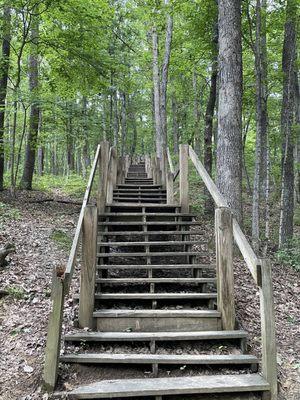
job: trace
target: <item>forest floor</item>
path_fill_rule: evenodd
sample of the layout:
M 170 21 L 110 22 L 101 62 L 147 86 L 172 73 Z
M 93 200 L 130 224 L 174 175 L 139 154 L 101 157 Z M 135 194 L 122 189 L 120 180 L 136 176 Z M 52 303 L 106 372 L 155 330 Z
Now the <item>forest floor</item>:
M 8 292 L 0 294 L 0 345 L 1 351 L 0 362 L 0 400 L 25 400 L 48 399 L 48 395 L 43 395 L 41 388 L 41 380 L 48 319 L 50 308 L 51 277 L 53 268 L 66 263 L 80 208 L 77 204 L 65 204 L 54 201 L 38 203 L 33 201 L 49 198 L 49 193 L 34 191 L 29 193 L 20 191 L 14 199 L 6 192 L 0 193 L 0 244 L 10 242 L 15 244 L 17 250 L 8 258 L 9 264 L 0 270 L 0 291 Z M 273 261 L 273 276 L 275 300 L 280 392 L 280 400 L 295 400 L 300 398 L 300 296 L 299 273 L 290 267 Z M 249 344 L 254 352 L 259 352 L 260 345 L 259 306 L 258 293 L 244 264 L 236 257 L 235 264 L 236 294 L 237 313 L 243 328 L 249 332 L 250 340 Z M 66 304 L 65 320 L 72 325 L 73 315 L 73 304 L 71 298 Z M 56 199 L 71 200 L 58 191 L 55 195 Z

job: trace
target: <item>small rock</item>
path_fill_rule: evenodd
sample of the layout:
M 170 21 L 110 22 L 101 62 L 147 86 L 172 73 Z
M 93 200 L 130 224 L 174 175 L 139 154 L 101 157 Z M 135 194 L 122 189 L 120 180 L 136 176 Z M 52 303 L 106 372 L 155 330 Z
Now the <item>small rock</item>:
M 24 369 L 23 367 L 24 372 L 31 373 L 35 370 L 30 366 L 26 365 L 25 364 Z

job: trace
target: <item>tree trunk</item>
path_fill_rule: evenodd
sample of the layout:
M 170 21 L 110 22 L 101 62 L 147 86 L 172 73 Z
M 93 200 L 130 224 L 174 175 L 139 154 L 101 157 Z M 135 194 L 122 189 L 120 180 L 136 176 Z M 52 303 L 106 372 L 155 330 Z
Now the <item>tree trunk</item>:
M 267 104 L 267 59 L 266 36 L 266 0 L 257 0 L 256 5 L 256 30 L 255 53 L 256 92 L 256 138 L 255 161 L 255 169 L 253 189 L 252 208 L 252 240 L 255 251 L 259 250 L 260 234 L 260 199 L 262 194 L 266 197 L 267 154 L 267 127 L 268 123 Z
M 114 119 L 114 125 L 113 123 L 114 129 L 113 128 L 114 133 L 114 146 L 118 146 L 119 128 L 119 121 L 118 104 L 118 100 L 117 91 L 115 88 L 113 95 L 113 107 L 114 113 L 113 111 L 114 116 L 113 121 Z
M 296 129 L 296 136 L 295 134 L 296 140 L 294 149 L 295 155 L 295 163 L 296 167 L 295 174 L 295 198 L 296 202 L 300 203 L 300 91 L 298 75 L 297 70 L 295 73 L 295 88 L 296 94 L 295 98 L 296 102 L 295 107 Z
M 5 107 L 7 91 L 8 76 L 9 70 L 10 46 L 11 34 L 10 36 L 11 24 L 11 10 L 8 4 L 5 4 L 3 12 L 3 18 L 2 33 L 3 37 L 2 42 L 2 50 L 0 70 L 0 191 L 4 190 L 3 189 L 4 171 L 4 134 L 5 112 Z
M 152 27 L 152 47 L 153 69 L 153 74 L 154 108 L 155 134 L 156 142 L 156 154 L 158 158 L 162 159 L 163 147 L 163 137 L 161 115 L 161 107 L 160 100 L 161 102 L 160 91 L 160 85 L 159 62 L 158 38 L 156 27 Z
M 212 147 L 213 125 L 213 120 L 216 100 L 217 84 L 217 60 L 214 60 L 212 66 L 211 81 L 210 90 L 205 116 L 204 146 L 204 166 L 211 177 L 212 174 L 213 154 Z M 211 214 L 213 213 L 214 209 L 214 204 L 210 195 L 206 189 L 205 191 L 205 212 Z
M 172 39 L 173 29 L 173 19 L 171 15 L 167 14 L 166 36 L 165 41 L 165 47 L 164 58 L 162 66 L 160 93 L 161 98 L 160 99 L 160 112 L 161 120 L 162 136 L 162 140 L 163 150 L 165 150 L 167 145 L 167 94 L 168 76 L 169 64 L 170 60 Z M 165 5 L 168 6 L 169 4 L 169 0 L 165 0 Z
M 231 1 L 227 0 L 219 0 L 219 96 L 218 119 L 217 163 L 217 183 L 220 190 L 224 196 L 239 222 L 242 222 L 242 117 L 242 59 L 241 36 L 241 4 L 240 0 Z
M 130 105 L 130 116 L 132 127 L 133 133 L 131 149 L 131 155 L 132 157 L 135 153 L 136 152 L 137 140 L 138 135 L 137 128 L 136 113 L 134 105 L 132 100 L 131 98 Z
M 177 101 L 175 93 L 174 92 L 171 99 L 172 109 L 172 124 L 173 142 L 173 146 L 174 154 L 178 155 L 179 153 L 179 135 L 178 116 L 178 110 Z
M 293 237 L 294 196 L 294 159 L 293 152 L 294 148 L 293 143 L 292 126 L 294 121 L 295 89 L 296 34 L 297 0 L 287 0 L 285 29 L 282 59 L 283 81 L 283 94 L 281 116 L 281 129 L 283 145 L 282 170 L 281 197 L 280 223 L 279 228 L 279 245 L 281 246 L 286 243 L 289 239 Z
M 87 100 L 85 96 L 84 96 L 82 100 L 83 114 L 83 147 L 82 151 L 83 165 L 83 176 L 86 177 L 86 173 L 91 164 L 91 162 L 89 150 L 89 140 L 88 142 L 89 137 L 88 126 L 87 105 Z
M 126 95 L 123 91 L 120 95 L 121 97 L 121 156 L 123 157 L 125 154 L 126 145 L 127 133 L 127 124 L 126 105 Z
M 193 138 L 194 148 L 198 147 L 198 143 L 200 143 L 200 106 L 199 91 L 197 75 L 196 71 L 194 69 L 193 76 L 193 82 L 194 102 L 193 112 L 194 116 L 194 136 Z M 197 142 L 197 147 L 196 145 Z
M 34 172 L 36 153 L 39 124 L 40 108 L 38 98 L 38 52 L 39 18 L 36 14 L 32 19 L 31 36 L 31 51 L 29 57 L 29 87 L 32 99 L 32 102 L 30 110 L 29 129 L 25 153 L 25 157 L 23 175 L 21 179 L 20 185 L 21 189 L 32 190 L 32 181 Z

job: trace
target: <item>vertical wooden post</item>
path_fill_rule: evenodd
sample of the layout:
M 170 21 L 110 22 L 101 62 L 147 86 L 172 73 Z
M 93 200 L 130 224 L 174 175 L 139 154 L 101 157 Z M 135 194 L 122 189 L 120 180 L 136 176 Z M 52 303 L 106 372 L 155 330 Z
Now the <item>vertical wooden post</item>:
M 231 210 L 226 207 L 216 209 L 215 214 L 215 225 L 216 247 L 216 262 L 217 278 L 218 300 L 218 310 L 221 312 L 222 324 L 224 330 L 235 330 L 235 316 L 234 293 L 233 259 L 233 239 L 232 216 Z
M 107 141 L 102 141 L 100 145 L 101 145 L 100 149 L 99 176 L 99 188 L 98 193 L 97 204 L 98 212 L 102 214 L 105 210 L 106 203 L 107 181 L 108 170 L 109 146 L 109 142 Z
M 276 348 L 275 325 L 275 317 L 273 293 L 271 265 L 269 260 L 265 259 L 261 259 L 261 265 L 262 283 L 259 290 L 260 298 L 261 326 L 262 346 L 262 373 L 264 377 L 268 382 L 270 384 L 271 400 L 277 400 L 278 391 L 277 384 L 277 353 Z
M 167 202 L 167 204 L 172 205 L 174 204 L 174 195 L 173 180 L 174 176 L 170 171 L 167 175 L 166 184 Z
M 161 185 L 161 177 L 160 160 L 157 156 L 156 158 L 156 184 Z
M 112 203 L 113 199 L 113 192 L 115 185 L 116 187 L 117 175 L 117 153 L 115 148 L 111 148 L 110 158 L 109 163 L 108 169 L 107 186 L 107 203 Z
M 186 213 L 190 212 L 189 211 L 189 197 L 188 190 L 189 192 L 188 175 L 188 145 L 184 144 L 180 144 L 179 153 L 179 167 L 180 169 L 179 182 L 180 198 L 181 212 Z
M 61 340 L 61 333 L 63 314 L 64 292 L 64 286 L 61 277 L 57 277 L 56 270 L 53 275 L 52 288 L 52 293 L 51 297 L 52 301 L 52 308 L 49 319 L 48 327 L 47 340 L 45 354 L 45 359 L 43 377 L 43 385 L 46 391 L 50 392 L 54 390 L 56 383 L 58 370 Z
M 161 179 L 161 183 L 164 187 L 166 184 L 166 170 L 167 172 L 166 163 L 166 151 L 164 150 L 162 154 L 162 157 L 160 161 Z
M 157 180 L 156 167 L 156 157 L 157 156 L 153 155 L 151 161 L 152 176 L 153 178 L 153 184 L 157 184 Z
M 85 208 L 82 232 L 82 260 L 80 284 L 79 311 L 79 325 L 83 328 L 87 327 L 93 330 L 94 324 L 93 314 L 94 308 L 95 284 L 96 270 L 97 237 L 97 222 L 98 220 L 97 207 L 92 205 L 87 205 Z

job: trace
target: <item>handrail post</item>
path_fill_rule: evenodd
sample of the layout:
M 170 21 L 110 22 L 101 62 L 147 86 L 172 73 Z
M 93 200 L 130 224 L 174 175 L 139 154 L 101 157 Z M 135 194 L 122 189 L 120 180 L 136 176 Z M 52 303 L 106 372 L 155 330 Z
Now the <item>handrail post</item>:
M 224 330 L 235 330 L 235 316 L 234 293 L 233 259 L 233 238 L 232 217 L 232 213 L 230 209 L 226 207 L 222 207 L 215 210 L 215 226 L 216 248 L 216 268 L 217 276 L 218 310 L 221 312 L 222 324 Z
M 260 300 L 261 325 L 262 347 L 262 374 L 269 384 L 270 384 L 271 400 L 276 400 L 278 392 L 277 383 L 277 353 L 276 348 L 275 325 L 275 317 L 273 293 L 271 264 L 269 260 L 265 259 L 261 259 L 261 270 L 262 278 L 261 287 L 259 288 Z
M 152 155 L 151 162 L 152 175 L 153 179 L 153 184 L 157 184 L 157 180 L 156 167 L 156 161 L 157 163 L 156 156 L 154 155 Z
M 94 308 L 95 282 L 96 274 L 96 264 L 97 242 L 97 223 L 98 219 L 97 208 L 95 205 L 88 205 L 85 209 L 83 222 L 82 237 L 82 259 L 80 283 L 79 312 L 79 326 L 83 328 L 87 327 L 93 330 L 94 324 L 93 314 Z
M 188 190 L 189 192 L 188 175 L 188 159 L 189 149 L 188 145 L 184 144 L 180 144 L 179 153 L 179 167 L 180 169 L 179 182 L 180 198 L 181 212 L 185 213 L 189 212 L 189 197 Z
M 173 185 L 174 187 L 173 180 L 174 176 L 173 173 L 169 172 L 168 171 L 166 178 L 166 185 L 167 203 L 169 205 L 173 205 L 174 203 L 174 190 Z
M 102 141 L 101 144 L 100 151 L 99 174 L 99 185 L 97 203 L 97 208 L 99 213 L 103 213 L 105 210 L 106 203 L 107 181 L 108 170 L 109 154 L 109 142 L 107 141 Z
M 161 179 L 161 170 L 160 166 L 161 168 L 160 158 L 156 157 L 155 169 L 156 177 L 156 184 L 161 185 L 162 180 Z
M 109 161 L 108 173 L 107 182 L 107 203 L 111 203 L 113 200 L 113 191 L 116 185 L 117 177 L 117 152 L 115 148 L 111 148 L 111 157 Z
M 49 317 L 47 339 L 45 353 L 45 357 L 43 377 L 43 385 L 45 390 L 49 392 L 53 391 L 55 387 L 58 373 L 59 358 L 61 341 L 61 334 L 63 314 L 64 292 L 64 283 L 61 277 L 57 275 L 56 268 L 53 275 L 51 299 L 52 299 L 52 309 Z

